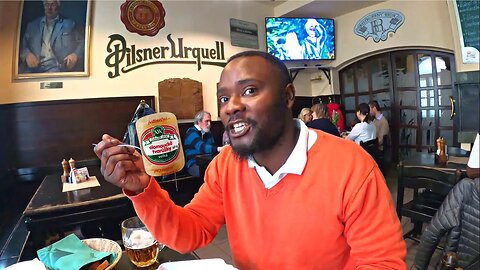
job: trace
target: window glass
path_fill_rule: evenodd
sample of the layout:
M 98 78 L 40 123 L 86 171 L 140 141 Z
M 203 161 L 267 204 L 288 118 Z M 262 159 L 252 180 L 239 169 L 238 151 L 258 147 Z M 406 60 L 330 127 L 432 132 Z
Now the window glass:
M 341 71 L 342 89 L 343 93 L 346 94 L 354 93 L 354 82 L 353 69 L 351 68 L 349 68 L 342 72 Z
M 409 125 L 416 126 L 417 124 L 417 110 L 401 109 L 400 112 L 400 124 L 403 125 Z
M 374 59 L 370 62 L 371 75 L 372 85 L 372 89 L 373 91 L 383 89 L 388 89 L 390 86 L 390 78 L 388 68 L 388 63 L 387 59 L 384 55 L 383 57 L 379 57 Z
M 434 85 L 433 75 L 432 58 L 430 55 L 423 54 L 419 54 L 418 57 L 418 61 L 419 79 L 420 87 L 430 87 Z
M 395 56 L 395 63 L 396 71 L 395 69 L 396 78 L 396 82 L 399 88 L 400 87 L 415 87 L 415 68 L 414 59 L 413 55 L 397 55 L 399 56 Z
M 410 128 L 401 128 L 400 130 L 399 143 L 402 145 L 416 145 L 416 129 Z
M 451 85 L 451 75 L 452 77 L 451 70 L 449 65 L 451 60 L 447 57 L 436 57 L 436 61 L 437 81 L 437 85 L 441 86 L 442 85 Z
M 377 93 L 372 95 L 372 99 L 377 101 L 382 109 L 387 107 L 390 108 L 391 106 L 391 96 L 389 92 L 383 92 L 381 93 Z
M 439 106 L 449 106 L 451 105 L 450 98 L 452 95 L 452 89 L 439 89 L 438 92 L 438 100 Z
M 398 91 L 399 105 L 402 106 L 416 106 L 416 98 L 417 92 L 415 91 Z
M 363 62 L 357 65 L 355 69 L 355 75 L 357 82 L 357 92 L 360 93 L 368 92 L 369 83 L 368 82 L 368 67 L 369 69 L 368 63 Z

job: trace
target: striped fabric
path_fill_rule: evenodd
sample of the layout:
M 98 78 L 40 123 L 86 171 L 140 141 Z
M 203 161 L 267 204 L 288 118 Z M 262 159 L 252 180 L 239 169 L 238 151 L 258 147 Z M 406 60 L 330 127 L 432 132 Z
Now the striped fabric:
M 217 152 L 217 146 L 216 146 L 211 132 L 203 133 L 194 126 L 186 130 L 186 135 L 185 139 L 184 144 L 186 163 L 186 168 L 190 167 L 196 163 L 195 156 L 202 154 L 211 154 Z

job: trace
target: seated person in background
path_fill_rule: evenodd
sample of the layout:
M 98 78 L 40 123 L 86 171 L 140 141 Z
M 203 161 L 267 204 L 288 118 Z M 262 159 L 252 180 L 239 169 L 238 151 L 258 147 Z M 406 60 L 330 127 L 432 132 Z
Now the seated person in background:
M 383 140 L 385 135 L 389 135 L 389 125 L 387 120 L 380 111 L 380 107 L 378 102 L 374 100 L 369 102 L 370 112 L 371 117 L 374 117 L 373 122 L 376 128 L 376 135 L 380 146 L 381 148 L 383 144 Z
M 222 135 L 222 145 L 229 145 L 230 143 L 230 139 L 229 139 L 227 131 L 225 130 Z
M 346 139 L 354 141 L 358 144 L 363 141 L 364 142 L 372 140 L 376 138 L 376 130 L 375 126 L 371 120 L 370 115 L 370 109 L 369 105 L 365 103 L 362 103 L 357 106 L 356 113 L 357 118 L 360 122 L 353 127 L 351 131 L 347 136 Z
M 179 252 L 186 253 L 207 245 L 214 239 L 222 225 L 226 224 L 233 259 L 238 269 L 310 270 L 319 269 L 347 270 L 360 269 L 405 269 L 406 246 L 401 234 L 401 227 L 383 176 L 372 159 L 357 145 L 319 131 L 307 128 L 303 122 L 293 118 L 292 112 L 295 96 L 295 88 L 285 64 L 276 57 L 262 51 L 244 51 L 231 57 L 222 71 L 217 91 L 221 119 L 231 141 L 211 162 L 207 169 L 203 184 L 191 202 L 184 207 L 175 206 L 165 191 L 146 173 L 141 155 L 129 147 L 118 146 L 121 142 L 105 134 L 94 150 L 102 165 L 101 169 L 107 181 L 121 187 L 132 202 L 139 217 L 158 241 Z
M 307 123 L 307 127 L 324 131 L 325 132 L 329 133 L 336 136 L 340 136 L 338 129 L 330 122 L 328 115 L 328 109 L 326 105 L 318 103 L 312 106 L 313 116 L 313 120 L 312 121 Z
M 211 113 L 204 111 L 198 111 L 194 118 L 194 126 L 190 128 L 186 131 L 186 135 L 184 144 L 184 149 L 186 162 L 185 166 L 191 176 L 199 177 L 199 167 L 195 158 L 195 156 L 203 154 L 209 154 L 218 153 L 222 147 L 217 147 L 214 141 L 213 136 L 210 131 L 211 123 Z
M 312 110 L 309 108 L 303 108 L 300 113 L 299 112 L 298 119 L 299 119 L 305 123 L 312 121 Z
M 447 234 L 447 243 L 444 249 L 444 253 L 449 251 L 457 253 L 458 259 L 456 266 L 465 269 L 480 255 L 480 229 L 479 225 L 480 219 L 480 178 L 472 179 L 466 178 L 457 183 L 449 193 L 422 234 L 415 258 L 415 266 L 417 270 L 427 270 L 429 265 L 430 259 L 442 237 Z

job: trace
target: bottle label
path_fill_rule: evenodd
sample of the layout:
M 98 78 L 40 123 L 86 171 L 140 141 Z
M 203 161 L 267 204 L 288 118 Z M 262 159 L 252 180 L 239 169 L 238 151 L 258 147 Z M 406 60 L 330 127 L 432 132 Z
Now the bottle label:
M 179 155 L 180 149 L 180 143 L 179 136 L 176 130 L 173 126 L 167 125 L 158 125 L 145 130 L 141 137 L 142 150 L 147 160 L 156 165 L 167 165 L 171 163 L 176 160 Z

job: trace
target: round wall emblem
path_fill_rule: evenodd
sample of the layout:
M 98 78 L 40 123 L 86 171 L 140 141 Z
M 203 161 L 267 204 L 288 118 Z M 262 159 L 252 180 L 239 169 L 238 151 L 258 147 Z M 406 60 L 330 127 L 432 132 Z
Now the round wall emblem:
M 159 30 L 165 26 L 165 11 L 161 3 L 157 0 L 128 0 L 121 5 L 121 20 L 126 27 L 128 31 L 142 35 L 153 36 L 157 34 Z

